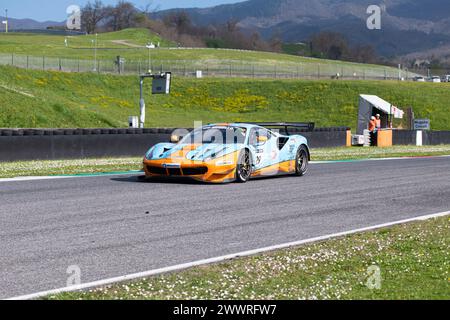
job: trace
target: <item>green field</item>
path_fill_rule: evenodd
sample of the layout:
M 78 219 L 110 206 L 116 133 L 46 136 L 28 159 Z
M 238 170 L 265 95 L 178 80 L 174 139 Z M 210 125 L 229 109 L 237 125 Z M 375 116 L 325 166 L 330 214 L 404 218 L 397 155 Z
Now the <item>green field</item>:
M 184 271 L 98 288 L 83 292 L 66 293 L 48 297 L 45 299 L 181 299 L 194 300 L 209 299 L 246 299 L 255 300 L 278 299 L 310 300 L 335 299 L 450 299 L 450 258 L 448 249 L 450 244 L 450 218 L 446 216 L 427 221 L 417 222 L 365 233 L 356 234 L 336 239 L 250 257 L 237 259 L 219 264 L 197 267 Z M 379 270 L 379 277 L 373 272 Z
M 102 61 L 103 69 L 113 70 L 112 62 L 119 55 L 127 60 L 126 65 L 129 71 L 135 71 L 137 63 L 148 64 L 149 51 L 144 47 L 148 42 L 160 43 L 160 48 L 151 50 L 151 60 L 154 65 L 165 63 L 179 64 L 193 69 L 203 67 L 218 68 L 222 66 L 227 68 L 230 63 L 236 68 L 251 65 L 258 69 L 272 72 L 275 67 L 281 72 L 298 72 L 309 75 L 324 74 L 329 75 L 339 73 L 344 73 L 348 76 L 356 74 L 360 77 L 364 76 L 383 77 L 385 74 L 390 77 L 397 77 L 398 71 L 394 68 L 384 66 L 354 63 L 321 59 L 307 58 L 294 55 L 265 52 L 201 48 L 192 49 L 176 48 L 176 44 L 165 40 L 146 29 L 126 29 L 122 31 L 98 34 L 97 43 L 97 59 Z M 59 64 L 57 58 L 63 58 L 63 65 L 73 70 L 80 59 L 82 64 L 94 59 L 94 43 L 95 35 L 67 36 L 68 46 L 65 45 L 65 36 L 55 35 L 15 33 L 0 34 L 0 64 L 13 64 L 24 67 L 28 64 L 34 68 L 41 68 L 43 64 L 42 57 L 46 57 L 47 63 Z M 27 64 L 26 55 L 30 55 L 30 60 Z M 414 76 L 410 72 L 409 77 Z
M 146 29 L 126 29 L 121 31 L 106 33 L 99 33 L 97 37 L 98 57 L 106 59 L 114 59 L 118 54 L 131 60 L 136 60 L 140 58 L 144 60 L 148 59 L 148 51 L 144 46 L 150 42 L 156 43 L 160 42 L 161 50 L 152 50 L 152 58 L 159 60 L 205 60 L 212 59 L 258 61 L 273 62 L 273 63 L 313 61 L 333 63 L 341 63 L 338 61 L 324 60 L 305 58 L 293 55 L 264 52 L 252 52 L 236 50 L 199 48 L 195 49 L 177 49 L 175 43 L 165 40 Z M 96 37 L 92 35 L 68 36 L 68 47 L 65 46 L 65 36 L 27 33 L 11 33 L 7 34 L 1 33 L 0 38 L 0 53 L 12 53 L 39 56 L 93 59 L 93 46 L 92 42 Z M 347 61 L 342 64 L 352 64 Z M 141 49 L 134 46 L 141 46 Z
M 21 33 L 0 34 L 0 53 L 11 53 L 35 56 L 60 57 L 87 59 L 92 59 L 94 45 L 92 41 L 96 40 L 96 35 L 84 35 L 68 36 L 45 34 Z M 155 45 L 159 42 L 162 47 L 168 47 L 174 45 L 170 42 L 166 41 L 160 37 L 144 29 L 127 29 L 122 31 L 107 33 L 102 33 L 98 34 L 97 39 L 98 57 L 111 59 L 115 57 L 115 52 L 121 53 L 121 49 L 125 53 L 129 53 L 128 57 L 132 57 L 139 56 L 140 53 L 147 54 L 147 50 L 134 47 L 135 46 L 143 46 L 152 41 Z M 66 37 L 68 42 L 67 48 L 65 42 Z
M 194 120 L 200 120 L 205 123 L 229 121 L 237 122 L 258 121 L 314 121 L 317 127 L 342 126 L 356 127 L 357 119 L 358 95 L 362 93 L 378 95 L 400 107 L 413 106 L 417 118 L 430 118 L 433 130 L 450 130 L 450 84 L 420 83 L 389 81 L 345 81 L 222 79 L 198 79 L 175 77 L 171 94 L 167 96 L 161 95 L 151 96 L 149 82 L 145 88 L 147 107 L 147 127 L 173 127 L 192 126 Z M 139 91 L 138 78 L 134 76 L 101 75 L 90 73 L 72 73 L 33 71 L 9 67 L 0 67 L 0 127 L 23 128 L 126 127 L 128 116 L 139 114 Z

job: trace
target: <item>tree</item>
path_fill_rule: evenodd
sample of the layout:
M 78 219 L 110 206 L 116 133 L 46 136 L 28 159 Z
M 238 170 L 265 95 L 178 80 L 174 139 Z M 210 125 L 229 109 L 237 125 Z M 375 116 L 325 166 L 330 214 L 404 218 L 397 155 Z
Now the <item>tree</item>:
M 269 43 L 271 51 L 276 52 L 282 52 L 283 48 L 283 44 L 282 35 L 280 31 L 281 30 L 275 30 L 270 39 Z
M 260 45 L 261 41 L 261 37 L 259 33 L 258 32 L 254 32 L 251 36 L 251 45 L 253 50 L 256 50 Z
M 310 39 L 310 47 L 311 55 L 316 57 L 337 60 L 344 60 L 363 63 L 378 63 L 382 62 L 378 56 L 372 45 L 360 45 L 350 46 L 344 35 L 334 32 L 322 32 L 312 36 Z
M 187 12 L 183 11 L 179 11 L 171 13 L 170 13 L 164 16 L 163 20 L 166 26 L 170 28 L 171 27 L 175 28 L 179 34 L 188 33 L 189 33 L 192 27 L 192 22 L 190 17 Z
M 333 45 L 329 48 L 328 53 L 328 58 L 334 60 L 338 60 L 342 58 L 344 53 L 343 49 L 341 46 L 337 45 Z
M 238 25 L 238 21 L 235 19 L 231 19 L 227 21 L 226 26 L 229 33 L 234 33 L 239 31 Z
M 160 7 L 160 5 L 155 5 L 154 6 L 153 1 L 149 1 L 143 6 L 141 6 L 139 11 L 143 14 L 148 17 L 150 17 L 152 13 L 159 11 Z
M 331 59 L 338 60 L 342 58 L 347 55 L 348 51 L 348 42 L 342 34 L 333 32 L 322 32 L 312 36 L 310 41 L 311 43 L 312 54 L 318 57 Z
M 100 0 L 95 0 L 92 4 L 90 0 L 82 9 L 81 12 L 81 19 L 82 29 L 86 31 L 89 34 L 95 33 L 96 30 L 99 23 L 105 18 L 107 14 L 107 10 L 103 4 Z
M 366 63 L 375 63 L 379 62 L 379 59 L 372 45 L 359 45 L 352 48 L 351 48 L 349 56 L 349 60 L 357 62 Z
M 139 12 L 131 2 L 120 0 L 114 7 L 110 7 L 107 14 L 108 20 L 107 26 L 114 31 L 117 31 L 135 26 L 136 23 L 139 19 L 138 14 Z
M 172 11 L 167 14 L 160 20 L 149 20 L 147 24 L 148 28 L 165 38 L 184 46 L 204 46 L 216 48 L 228 48 L 250 50 L 273 51 L 277 51 L 281 50 L 281 42 L 280 38 L 275 40 L 272 48 L 258 33 L 248 34 L 240 30 L 238 20 L 232 19 L 222 24 L 213 24 L 206 26 L 198 26 L 193 23 L 189 15 L 186 11 Z

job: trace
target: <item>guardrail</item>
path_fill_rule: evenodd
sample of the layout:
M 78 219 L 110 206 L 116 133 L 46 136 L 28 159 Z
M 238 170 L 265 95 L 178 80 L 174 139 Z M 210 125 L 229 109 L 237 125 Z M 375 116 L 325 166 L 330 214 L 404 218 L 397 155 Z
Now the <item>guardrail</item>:
M 152 145 L 162 142 L 168 142 L 171 134 L 175 129 L 171 128 L 125 129 L 107 129 L 95 128 L 93 129 L 0 129 L 0 161 L 39 160 L 74 159 L 114 157 L 141 157 Z M 314 148 L 321 147 L 329 147 L 346 146 L 348 127 L 340 127 L 338 128 L 318 128 L 311 132 L 299 129 L 289 129 L 290 133 L 297 132 L 308 138 L 310 146 Z

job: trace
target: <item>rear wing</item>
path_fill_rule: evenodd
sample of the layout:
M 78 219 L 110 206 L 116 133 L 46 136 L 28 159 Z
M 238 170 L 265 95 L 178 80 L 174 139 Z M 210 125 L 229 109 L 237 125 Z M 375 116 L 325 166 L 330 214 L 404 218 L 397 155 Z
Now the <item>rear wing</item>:
M 311 122 L 281 122 L 260 122 L 258 123 L 250 123 L 252 124 L 268 128 L 284 128 L 286 132 L 287 135 L 289 135 L 289 131 L 288 128 L 295 128 L 307 131 L 313 131 L 315 127 L 315 123 Z

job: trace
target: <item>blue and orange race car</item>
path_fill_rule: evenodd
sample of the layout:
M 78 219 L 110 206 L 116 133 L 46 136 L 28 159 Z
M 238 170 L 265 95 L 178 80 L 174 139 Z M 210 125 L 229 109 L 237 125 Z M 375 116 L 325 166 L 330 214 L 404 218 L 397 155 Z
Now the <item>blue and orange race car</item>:
M 256 124 L 235 123 L 231 124 L 213 124 L 201 127 L 189 132 L 174 132 L 171 137 L 171 143 L 160 143 L 149 149 L 144 158 L 144 169 L 146 178 L 159 177 L 188 177 L 199 181 L 215 183 L 238 182 L 246 182 L 253 177 L 263 177 L 286 174 L 302 176 L 307 172 L 310 159 L 310 152 L 307 140 L 304 136 L 297 134 L 289 135 L 289 128 L 300 128 L 310 130 L 314 128 L 314 123 L 260 123 Z M 280 134 L 277 128 L 282 128 L 285 134 Z

